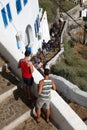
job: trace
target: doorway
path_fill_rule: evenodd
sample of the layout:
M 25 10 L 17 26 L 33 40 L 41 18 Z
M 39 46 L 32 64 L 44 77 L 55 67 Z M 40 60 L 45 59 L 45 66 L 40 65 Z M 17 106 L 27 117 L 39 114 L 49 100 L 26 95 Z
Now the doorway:
M 25 44 L 26 48 L 31 47 L 31 46 L 33 42 L 33 36 L 32 29 L 30 25 L 29 24 L 26 28 L 26 32 L 25 30 L 26 34 L 26 44 L 25 42 L 26 46 Z

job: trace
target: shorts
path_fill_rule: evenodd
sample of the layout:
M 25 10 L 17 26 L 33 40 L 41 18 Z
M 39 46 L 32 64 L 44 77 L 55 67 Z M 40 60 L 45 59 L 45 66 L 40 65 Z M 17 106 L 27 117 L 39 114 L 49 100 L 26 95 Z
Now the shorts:
M 42 108 L 43 106 L 44 104 L 45 106 L 45 108 L 48 109 L 50 108 L 50 98 L 49 100 L 45 100 L 40 98 L 38 98 L 36 104 L 37 109 L 38 108 Z
M 29 87 L 32 86 L 34 81 L 33 77 L 31 78 L 23 78 L 24 83 Z

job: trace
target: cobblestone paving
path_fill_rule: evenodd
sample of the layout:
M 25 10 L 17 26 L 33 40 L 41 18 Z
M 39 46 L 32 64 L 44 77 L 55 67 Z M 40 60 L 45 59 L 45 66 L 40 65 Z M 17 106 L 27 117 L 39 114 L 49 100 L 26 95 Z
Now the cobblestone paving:
M 24 113 L 30 109 L 20 100 L 20 99 L 16 101 L 14 97 L 15 96 L 10 96 L 10 97 L 5 100 L 5 101 L 0 104 L 0 129 L 4 126 L 6 125 L 15 119 L 20 116 Z
M 69 104 L 72 109 L 77 113 L 79 117 L 83 120 L 86 125 L 87 125 L 87 107 L 82 106 L 75 103 L 70 102 L 72 103 Z
M 59 130 L 50 122 L 51 123 L 46 123 L 46 122 L 42 117 L 40 123 L 37 124 L 35 120 L 31 117 L 29 119 L 24 122 L 14 129 L 15 130 Z

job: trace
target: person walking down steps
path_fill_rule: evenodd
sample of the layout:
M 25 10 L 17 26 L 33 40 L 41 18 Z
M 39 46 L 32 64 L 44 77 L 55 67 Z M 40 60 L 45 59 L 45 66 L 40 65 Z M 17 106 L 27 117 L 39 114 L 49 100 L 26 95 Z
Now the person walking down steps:
M 48 68 L 44 69 L 44 74 L 45 76 L 43 77 L 45 78 L 39 81 L 38 90 L 38 97 L 36 103 L 36 117 L 37 115 L 36 120 L 38 124 L 40 121 L 41 109 L 45 104 L 46 110 L 46 118 L 47 124 L 49 122 L 50 112 L 50 108 L 51 94 L 51 89 L 56 90 L 56 86 L 53 80 L 52 81 L 49 77 L 50 70 Z
M 22 77 L 24 84 L 25 84 L 24 89 L 24 90 L 26 94 L 28 99 L 30 100 L 34 99 L 34 98 L 31 93 L 31 88 L 33 84 L 34 80 L 32 74 L 34 70 L 32 62 L 30 61 L 29 60 L 30 53 L 29 50 L 27 50 L 25 51 L 25 55 L 24 59 L 20 59 L 18 64 L 18 68 L 20 68 L 21 69 Z

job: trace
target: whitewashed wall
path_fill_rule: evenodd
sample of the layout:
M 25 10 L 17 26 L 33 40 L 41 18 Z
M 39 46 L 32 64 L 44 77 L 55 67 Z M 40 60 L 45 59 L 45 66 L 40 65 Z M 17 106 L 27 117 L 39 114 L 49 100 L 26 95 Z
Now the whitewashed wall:
M 28 0 L 28 2 L 24 7 L 22 2 L 22 12 L 21 10 L 19 14 L 17 14 L 16 5 L 15 7 L 16 1 L 14 0 L 4 0 L 0 2 L 0 11 L 4 8 L 6 8 L 6 6 L 9 2 L 10 6 L 10 8 L 12 17 L 12 21 L 8 23 L 8 25 L 6 28 L 4 25 L 1 13 L 0 14 L 1 15 L 0 18 L 0 52 L 4 58 L 5 58 L 7 62 L 8 60 L 9 65 L 14 73 L 19 77 L 20 77 L 20 72 L 17 67 L 17 66 L 19 59 L 24 57 L 24 54 L 22 54 L 21 50 L 17 48 L 16 34 L 19 32 L 22 34 L 22 42 L 25 43 L 25 32 L 27 25 L 30 25 L 32 29 L 33 36 L 32 47 L 33 54 L 37 54 L 36 53 L 38 49 L 41 45 L 41 42 L 38 41 L 38 37 L 37 39 L 35 36 L 34 24 L 38 14 L 39 14 L 39 9 L 38 0 L 32 1 L 33 0 Z M 48 27 L 47 21 L 45 18 L 45 22 L 42 22 L 44 23 L 40 25 L 44 26 L 45 24 L 46 28 L 46 31 L 47 31 Z M 47 32 L 48 33 L 47 36 L 48 34 L 48 38 L 49 40 L 49 32 Z M 23 52 L 25 52 L 24 48 L 23 47 Z M 46 14 L 46 12 L 45 15 L 45 16 L 47 19 Z M 46 32 L 45 33 L 44 31 L 45 35 L 46 35 Z M 20 1 L 24 2 L 22 0 Z M 46 25 L 47 23 L 47 27 Z
M 12 16 L 12 22 L 9 22 L 8 26 L 6 27 L 4 27 L 3 20 L 2 21 L 2 16 L 0 16 L 0 37 L 1 37 L 1 34 L 3 34 L 4 38 L 4 40 L 6 44 L 5 46 L 9 51 L 9 52 L 11 51 L 10 46 L 13 48 L 15 49 L 13 50 L 17 49 L 17 44 L 15 34 L 16 36 L 17 32 L 20 32 L 22 35 L 22 40 L 24 44 L 25 42 L 25 30 L 28 24 L 29 25 L 30 25 L 32 29 L 33 36 L 32 45 L 33 43 L 32 47 L 33 53 L 36 53 L 37 51 L 37 49 L 39 45 L 38 40 L 35 36 L 34 24 L 38 14 L 39 14 L 39 9 L 38 0 L 33 1 L 29 0 L 28 1 L 28 3 L 24 6 L 22 2 L 22 10 L 18 15 L 17 13 L 15 4 L 15 0 L 5 0 L 1 2 L 0 6 L 0 10 L 4 7 L 5 7 L 7 3 L 10 3 L 10 8 Z M 1 38 L 0 40 L 0 42 L 3 44 L 4 44 L 4 42 L 2 43 Z M 7 40 L 6 42 L 5 40 L 5 36 Z M 11 54 L 14 55 L 15 57 L 15 54 Z M 21 55 L 20 53 L 20 55 L 19 58 Z

